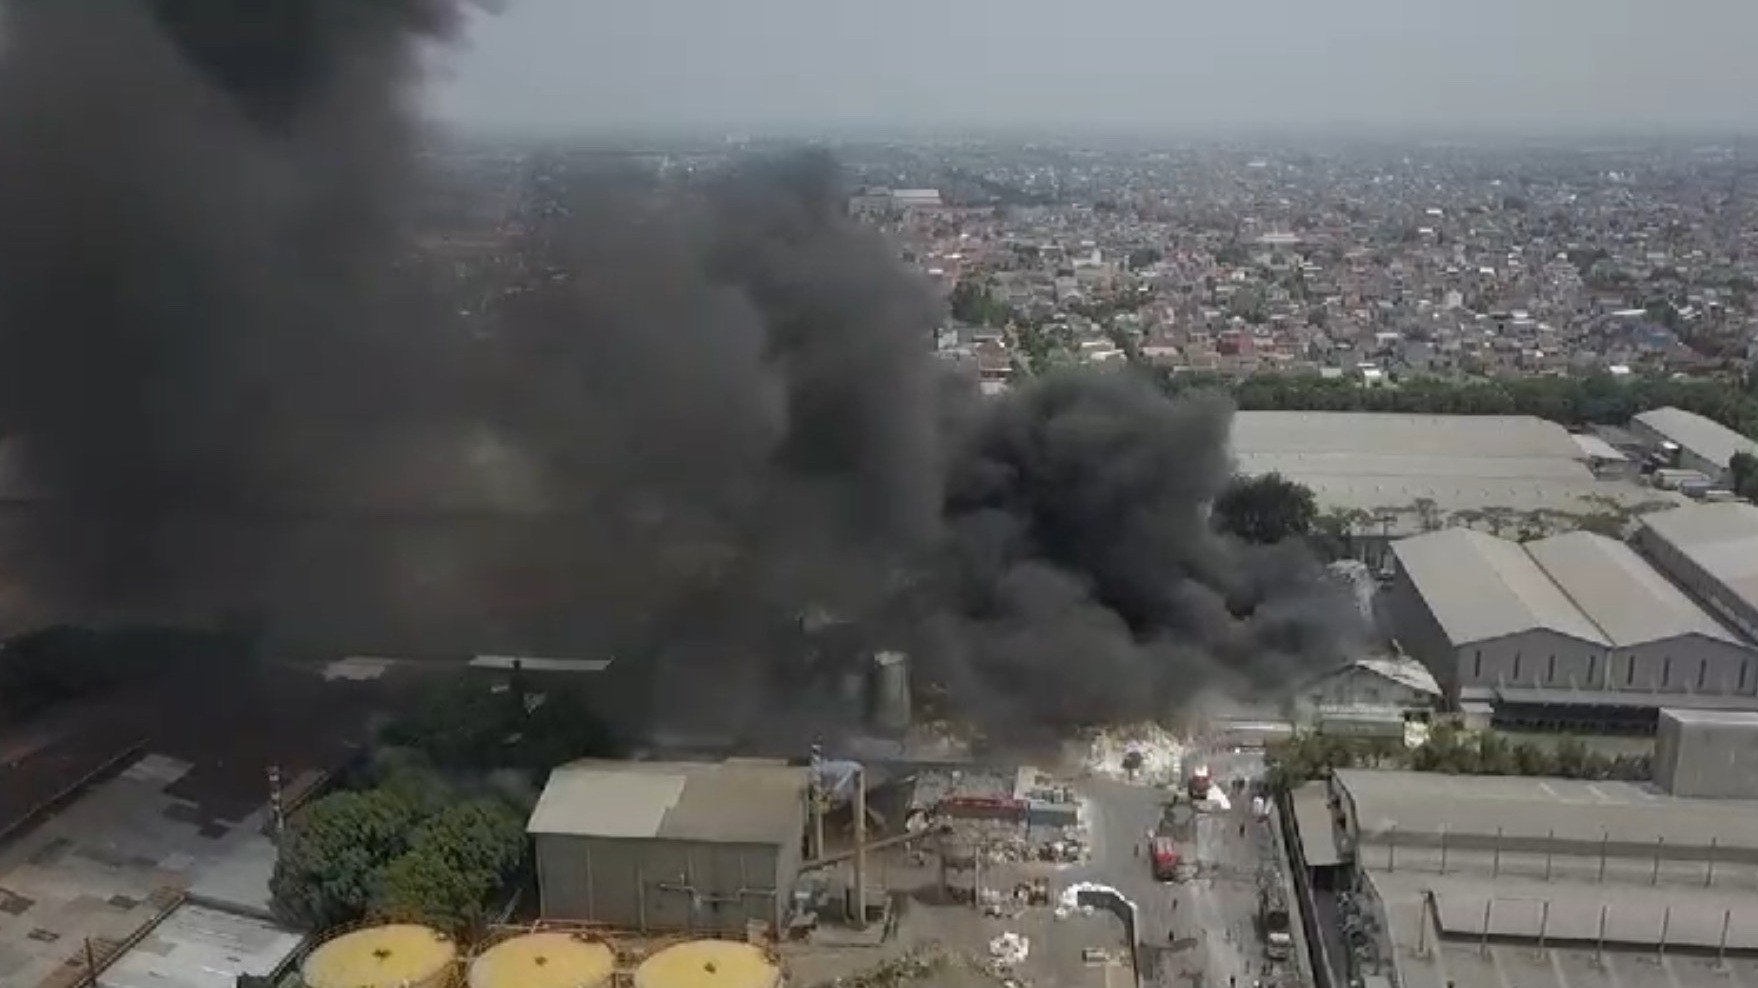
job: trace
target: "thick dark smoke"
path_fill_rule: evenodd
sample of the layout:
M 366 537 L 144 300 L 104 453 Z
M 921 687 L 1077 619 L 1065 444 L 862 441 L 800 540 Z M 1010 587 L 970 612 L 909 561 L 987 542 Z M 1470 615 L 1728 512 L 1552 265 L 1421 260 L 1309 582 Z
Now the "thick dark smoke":
M 654 671 L 659 714 L 771 719 L 841 685 L 846 656 L 879 647 L 908 648 L 964 709 L 1002 727 L 1160 714 L 1206 685 L 1243 690 L 1335 653 L 1339 641 L 1311 563 L 1293 551 L 1249 551 L 1211 534 L 1205 507 L 1228 475 L 1225 405 L 1169 401 L 1134 377 L 1065 374 L 985 404 L 942 381 L 926 352 L 939 307 L 878 239 L 844 220 L 835 168 L 811 154 L 677 187 L 577 174 L 559 163 L 537 166 L 523 211 L 522 283 L 468 326 L 429 287 L 398 226 L 417 176 L 406 104 L 421 44 L 447 36 L 458 13 L 447 0 L 17 2 L 6 10 L 0 70 L 0 429 L 25 470 L 11 475 L 3 545 L 9 614 L 35 618 L 124 614 L 179 621 L 250 620 L 276 642 L 358 650 L 613 652 Z

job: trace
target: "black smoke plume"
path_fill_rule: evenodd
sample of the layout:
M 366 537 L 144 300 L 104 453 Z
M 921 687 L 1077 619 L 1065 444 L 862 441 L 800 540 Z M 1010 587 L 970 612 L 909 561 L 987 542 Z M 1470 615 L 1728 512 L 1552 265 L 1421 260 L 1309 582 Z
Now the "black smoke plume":
M 362 651 L 613 652 L 654 672 L 655 714 L 790 726 L 873 648 L 907 648 L 962 709 L 1002 727 L 1156 715 L 1207 686 L 1243 690 L 1335 653 L 1339 643 L 1311 564 L 1289 549 L 1269 558 L 1214 536 L 1204 512 L 1227 475 L 1227 407 L 1212 401 L 1171 402 L 1133 376 L 1056 375 L 988 404 L 945 382 L 926 352 L 940 308 L 879 238 L 846 222 L 834 167 L 814 154 L 744 167 L 705 181 L 663 185 L 535 165 L 519 211 L 518 275 L 489 309 L 462 320 L 410 249 L 400 223 L 419 181 L 407 108 L 422 44 L 449 36 L 459 13 L 447 0 L 285 0 L 257 5 L 171 0 L 92 3 L 9 3 L 0 62 L 0 424 L 13 459 L 3 544 L 7 610 L 20 619 L 117 614 L 196 622 L 243 616 L 277 642 Z

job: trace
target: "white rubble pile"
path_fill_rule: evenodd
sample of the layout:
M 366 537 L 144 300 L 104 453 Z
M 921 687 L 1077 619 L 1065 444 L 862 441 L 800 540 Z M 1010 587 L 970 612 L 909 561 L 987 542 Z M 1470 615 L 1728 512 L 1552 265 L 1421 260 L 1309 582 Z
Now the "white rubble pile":
M 1185 745 L 1164 728 L 1152 723 L 1143 723 L 1135 725 L 1100 729 L 1093 733 L 1084 762 L 1085 769 L 1093 775 L 1159 785 L 1177 784 Z M 1139 760 L 1132 772 L 1129 766 Z
M 1029 953 L 1029 938 L 1010 931 L 1006 931 L 989 941 L 989 953 L 998 965 L 1005 967 L 1017 966 L 1025 961 Z
M 1090 915 L 1094 908 L 1090 905 L 1081 905 L 1080 895 L 1085 892 L 1103 892 L 1114 896 L 1128 905 L 1132 911 L 1136 908 L 1134 903 L 1113 887 L 1093 882 L 1078 882 L 1065 887 L 1059 895 L 1053 914 L 1058 919 L 1065 919 L 1074 914 Z

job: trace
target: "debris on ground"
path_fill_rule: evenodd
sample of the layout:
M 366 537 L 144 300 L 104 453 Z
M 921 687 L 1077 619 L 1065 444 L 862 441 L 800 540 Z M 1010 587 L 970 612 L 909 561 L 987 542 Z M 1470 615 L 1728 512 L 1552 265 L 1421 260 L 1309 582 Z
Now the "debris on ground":
M 895 988 L 920 982 L 944 969 L 950 960 L 944 948 L 938 943 L 930 942 L 919 945 L 905 954 L 887 959 L 866 970 L 844 976 L 822 983 L 821 988 Z
M 1029 938 L 1017 933 L 1006 931 L 989 941 L 989 951 L 996 964 L 1005 967 L 1012 967 L 1023 963 L 1029 954 Z
M 1164 728 L 1151 722 L 1136 725 L 1099 729 L 1092 734 L 1084 762 L 1085 770 L 1093 775 L 1159 785 L 1174 784 L 1178 778 L 1185 745 Z

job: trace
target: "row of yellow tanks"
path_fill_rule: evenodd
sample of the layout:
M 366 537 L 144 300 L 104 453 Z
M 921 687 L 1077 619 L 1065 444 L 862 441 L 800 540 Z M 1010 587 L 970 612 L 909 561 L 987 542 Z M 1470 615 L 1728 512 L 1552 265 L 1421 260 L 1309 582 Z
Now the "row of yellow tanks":
M 646 956 L 629 975 L 620 973 L 616 951 L 600 937 L 577 931 L 536 929 L 494 940 L 466 961 L 453 937 L 419 924 L 387 924 L 356 929 L 325 941 L 304 957 L 299 973 L 306 988 L 524 988 L 610 988 L 632 984 L 633 988 L 781 988 L 781 972 L 764 948 L 731 940 L 691 940 L 666 945 Z

